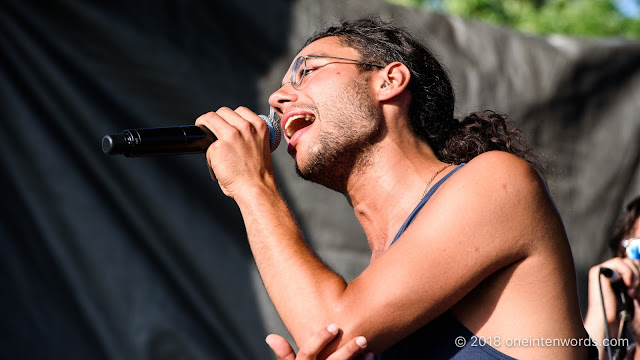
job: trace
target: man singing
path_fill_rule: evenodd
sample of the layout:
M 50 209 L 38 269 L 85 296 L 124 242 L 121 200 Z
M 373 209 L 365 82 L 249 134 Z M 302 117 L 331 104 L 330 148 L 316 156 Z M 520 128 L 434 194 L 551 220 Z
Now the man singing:
M 253 255 L 271 300 L 296 343 L 302 346 L 327 324 L 336 324 L 342 331 L 318 356 L 323 359 L 361 334 L 368 340 L 367 349 L 382 359 L 592 359 L 589 346 L 508 346 L 508 339 L 588 339 L 580 316 L 573 259 L 563 224 L 517 130 L 512 129 L 503 117 L 493 112 L 474 113 L 461 120 L 454 119 L 454 95 L 449 78 L 433 54 L 406 31 L 379 20 L 361 20 L 342 23 L 312 36 L 301 49 L 269 103 L 282 118 L 282 127 L 288 142 L 288 150 L 301 177 L 342 193 L 353 208 L 371 247 L 370 265 L 349 284 L 322 262 L 307 245 L 275 183 L 265 122 L 247 108 L 222 109 L 200 116 L 195 124 L 207 126 L 218 138 L 207 151 L 209 170 L 225 194 L 235 200 L 241 210 Z

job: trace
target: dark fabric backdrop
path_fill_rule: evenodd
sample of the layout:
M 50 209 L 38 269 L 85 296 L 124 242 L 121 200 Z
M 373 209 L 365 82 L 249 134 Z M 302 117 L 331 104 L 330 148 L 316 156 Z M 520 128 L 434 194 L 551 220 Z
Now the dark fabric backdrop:
M 247 245 L 239 210 L 210 180 L 203 154 L 142 159 L 103 155 L 100 145 L 102 136 L 129 128 L 190 124 L 205 111 L 242 105 L 265 113 L 268 94 L 275 89 L 300 45 L 313 31 L 339 19 L 378 15 L 408 28 L 433 48 L 449 69 L 457 91 L 459 115 L 488 108 L 507 114 L 524 129 L 532 143 L 545 155 L 556 173 L 548 181 L 571 240 L 583 297 L 585 270 L 608 256 L 604 240 L 626 201 L 640 192 L 640 43 L 613 39 L 588 41 L 559 36 L 543 38 L 420 10 L 401 8 L 378 1 L 299 0 L 244 1 L 112 1 L 107 5 L 85 1 L 30 1 L 4 0 L 0 2 L 0 163 L 1 167 L 0 268 L 1 299 L 0 358 L 12 359 L 271 359 L 263 339 L 268 332 L 285 332 L 264 291 Z M 297 179 L 283 145 L 273 155 L 282 188 L 309 240 L 326 262 L 350 280 L 368 264 L 369 251 L 363 234 L 343 196 Z

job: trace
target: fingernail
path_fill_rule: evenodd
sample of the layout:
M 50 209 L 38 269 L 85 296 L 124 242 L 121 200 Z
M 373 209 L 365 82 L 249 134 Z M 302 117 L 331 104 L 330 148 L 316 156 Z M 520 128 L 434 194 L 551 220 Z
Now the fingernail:
M 332 324 L 327 327 L 327 329 L 328 331 L 333 334 L 337 334 L 339 329 L 337 325 L 336 324 Z
M 374 360 L 374 354 L 372 353 L 367 353 L 365 356 L 365 360 Z
M 356 344 L 362 348 L 365 348 L 367 345 L 367 341 L 365 337 L 361 336 L 357 338 L 356 339 Z

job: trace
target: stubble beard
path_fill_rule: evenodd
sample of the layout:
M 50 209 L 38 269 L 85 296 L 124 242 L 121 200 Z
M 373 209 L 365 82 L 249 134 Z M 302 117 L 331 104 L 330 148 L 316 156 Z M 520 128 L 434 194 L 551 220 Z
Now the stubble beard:
M 296 162 L 296 171 L 303 179 L 317 183 L 339 192 L 346 194 L 346 187 L 349 177 L 365 169 L 373 157 L 375 143 L 379 140 L 380 130 L 380 118 L 378 110 L 372 104 L 368 90 L 368 82 L 364 80 L 356 81 L 345 89 L 329 99 L 330 106 L 324 108 L 335 109 L 330 118 L 322 118 L 322 130 L 318 137 L 318 145 L 311 150 L 307 160 L 302 167 Z

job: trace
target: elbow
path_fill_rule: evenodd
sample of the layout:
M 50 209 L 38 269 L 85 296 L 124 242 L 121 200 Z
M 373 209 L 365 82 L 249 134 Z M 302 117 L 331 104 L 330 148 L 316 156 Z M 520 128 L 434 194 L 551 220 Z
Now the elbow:
M 300 317 L 297 322 L 297 327 L 288 329 L 292 337 L 299 348 L 308 342 L 322 331 L 327 331 L 328 325 L 335 325 L 340 329 L 332 342 L 336 344 L 342 343 L 342 336 L 346 334 L 349 337 L 356 326 L 353 322 L 353 311 L 346 310 L 348 307 L 340 301 L 336 301 L 330 304 L 326 304 L 324 308 L 320 310 L 309 307 L 307 311 L 314 312 L 305 316 L 303 321 Z
M 337 324 L 342 331 L 339 312 L 335 310 L 340 308 L 333 305 L 326 305 L 322 307 L 314 306 L 307 306 L 302 312 L 298 311 L 297 314 L 292 314 L 281 318 L 299 349 L 302 345 L 307 343 L 322 330 L 325 330 L 330 324 Z
M 339 349 L 345 347 L 351 352 L 359 351 L 363 354 L 371 351 L 380 352 L 382 349 L 376 347 L 372 341 L 371 325 L 369 317 L 362 317 L 362 313 L 358 314 L 357 308 L 341 302 L 337 302 L 326 308 L 326 312 L 320 316 L 316 317 L 296 335 L 292 334 L 299 349 L 305 349 L 302 354 L 314 355 L 312 358 L 319 360 L 329 359 Z M 322 338 L 329 339 L 327 345 L 320 349 L 310 347 L 311 344 L 318 344 L 317 338 Z M 331 335 L 331 331 L 327 327 L 332 324 L 338 326 L 338 331 L 336 335 Z M 360 337 L 366 338 L 366 343 L 361 345 L 355 341 Z

